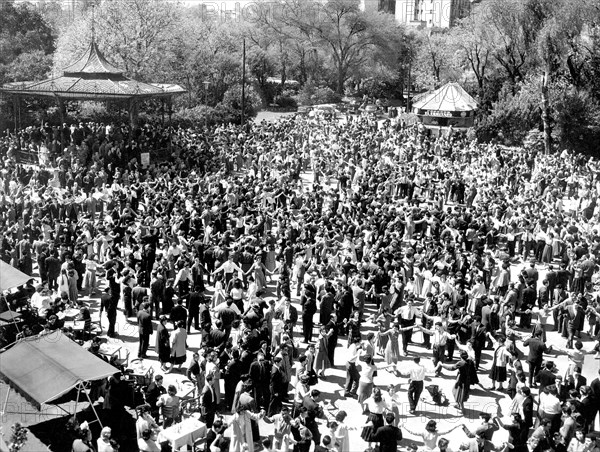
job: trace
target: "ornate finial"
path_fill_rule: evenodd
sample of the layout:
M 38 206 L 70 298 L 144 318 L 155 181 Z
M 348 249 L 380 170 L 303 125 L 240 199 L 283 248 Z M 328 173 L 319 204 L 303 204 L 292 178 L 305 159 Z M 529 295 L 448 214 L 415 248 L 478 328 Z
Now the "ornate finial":
M 94 1 L 91 5 L 91 11 L 92 9 L 91 15 L 92 13 L 91 27 L 92 39 L 92 43 L 96 42 L 95 41 L 95 9 L 96 5 Z

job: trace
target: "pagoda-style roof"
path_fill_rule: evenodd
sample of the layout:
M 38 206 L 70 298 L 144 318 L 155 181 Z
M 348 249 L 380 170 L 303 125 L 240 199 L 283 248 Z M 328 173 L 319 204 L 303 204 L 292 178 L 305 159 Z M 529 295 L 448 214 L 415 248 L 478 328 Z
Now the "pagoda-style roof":
M 108 62 L 93 39 L 88 49 L 75 63 L 64 69 L 62 76 L 52 78 L 36 82 L 9 83 L 0 88 L 0 92 L 19 95 L 44 96 L 74 100 L 133 99 L 138 98 L 166 97 L 186 92 L 181 86 L 168 84 L 156 84 L 137 81 L 124 76 L 123 71 Z
M 117 68 L 108 62 L 100 50 L 99 50 L 95 40 L 92 40 L 87 52 L 77 61 L 64 69 L 63 75 L 67 76 L 71 76 L 83 74 L 109 74 L 122 75 L 124 71 Z
M 426 94 L 413 101 L 413 110 L 418 113 L 427 112 L 431 113 L 440 112 L 460 113 L 465 112 L 474 112 L 478 107 L 477 102 L 457 83 L 451 82 L 432 92 Z

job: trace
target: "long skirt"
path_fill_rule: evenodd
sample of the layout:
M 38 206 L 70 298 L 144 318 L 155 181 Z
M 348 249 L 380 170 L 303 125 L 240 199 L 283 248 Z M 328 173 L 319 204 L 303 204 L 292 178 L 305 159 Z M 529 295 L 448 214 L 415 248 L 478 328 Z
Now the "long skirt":
M 467 384 L 461 384 L 457 383 L 454 387 L 452 392 L 454 397 L 457 404 L 461 405 L 466 401 L 468 400 L 470 390 L 470 386 Z
M 374 437 L 376 432 L 377 432 L 378 428 L 384 425 L 383 418 L 383 414 L 375 414 L 371 413 L 368 418 L 368 422 L 372 422 L 373 426 L 364 427 L 361 433 L 361 437 L 364 441 L 369 442 L 374 441 Z
M 553 258 L 553 250 L 551 245 L 546 244 L 543 250 L 542 257 L 542 262 L 545 263 L 551 263 Z
M 373 382 L 371 382 L 359 381 L 359 384 L 357 389 L 358 401 L 361 404 L 371 396 L 373 388 Z
M 329 359 L 327 346 L 326 343 L 327 341 L 322 341 L 319 345 L 315 360 L 314 368 L 318 372 L 322 370 L 328 369 L 332 367 L 331 363 Z M 324 346 L 322 342 L 326 342 Z
M 490 371 L 490 372 L 489 376 L 491 380 L 498 382 L 503 382 L 507 380 L 507 376 L 506 367 L 493 365 Z

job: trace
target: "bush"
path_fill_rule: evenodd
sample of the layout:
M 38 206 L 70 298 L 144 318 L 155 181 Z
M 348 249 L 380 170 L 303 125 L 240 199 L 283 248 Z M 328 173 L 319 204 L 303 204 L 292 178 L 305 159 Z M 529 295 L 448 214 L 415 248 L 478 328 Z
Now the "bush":
M 297 102 L 295 98 L 291 96 L 286 96 L 282 95 L 280 96 L 276 96 L 274 100 L 274 103 L 278 106 L 282 108 L 291 109 L 297 108 Z
M 560 147 L 580 152 L 591 153 L 599 153 L 598 144 L 600 141 L 600 106 L 596 100 L 586 92 L 569 89 L 558 93 L 553 104 L 553 115 L 554 121 L 553 138 Z
M 331 103 L 337 103 L 341 101 L 341 96 L 330 88 L 325 86 L 316 86 L 313 81 L 308 81 L 299 91 L 296 97 L 297 104 L 303 106 L 324 104 Z
M 192 108 L 182 108 L 175 111 L 172 116 L 172 120 L 174 124 L 177 124 L 185 128 L 192 127 L 196 127 L 206 125 L 210 126 L 224 122 L 228 122 L 227 119 L 228 115 L 224 114 L 223 110 L 205 105 L 200 105 Z
M 222 107 L 228 112 L 231 117 L 233 122 L 239 123 L 241 112 L 241 85 L 234 85 L 225 92 L 222 103 Z M 256 116 L 258 112 L 262 107 L 262 102 L 261 98 L 256 90 L 252 85 L 247 85 L 245 92 L 245 114 L 246 118 L 250 118 Z
M 529 80 L 516 87 L 506 84 L 498 95 L 498 100 L 493 106 L 491 113 L 482 119 L 476 127 L 476 135 L 479 141 L 488 142 L 497 139 L 508 145 L 521 145 L 530 129 L 541 129 L 540 89 L 537 81 Z

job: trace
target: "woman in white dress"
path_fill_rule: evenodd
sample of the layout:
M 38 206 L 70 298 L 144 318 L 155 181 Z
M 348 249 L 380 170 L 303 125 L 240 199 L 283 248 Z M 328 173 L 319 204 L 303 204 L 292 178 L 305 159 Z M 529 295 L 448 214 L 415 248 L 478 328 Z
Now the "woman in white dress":
M 265 410 L 261 410 L 260 413 L 253 413 L 248 410 L 246 406 L 240 406 L 235 414 L 231 418 L 231 441 L 229 451 L 232 452 L 254 452 L 254 439 L 252 431 L 251 420 L 257 421 L 263 418 L 265 414 Z
M 217 404 L 220 404 L 221 399 L 220 386 L 220 369 L 218 365 L 218 360 L 217 355 L 214 351 L 207 356 L 206 363 L 205 373 L 206 377 L 212 374 L 212 382 L 213 390 L 215 394 Z

